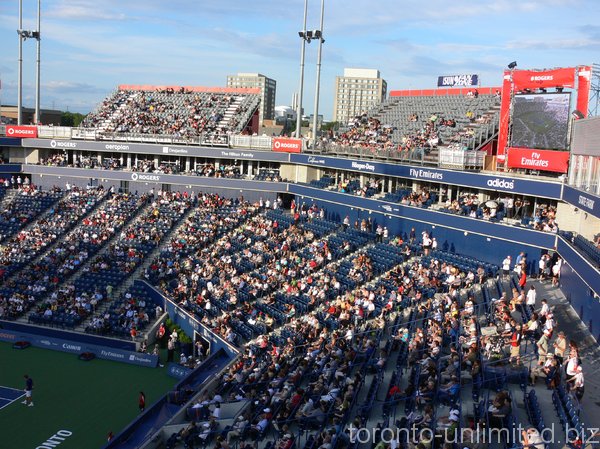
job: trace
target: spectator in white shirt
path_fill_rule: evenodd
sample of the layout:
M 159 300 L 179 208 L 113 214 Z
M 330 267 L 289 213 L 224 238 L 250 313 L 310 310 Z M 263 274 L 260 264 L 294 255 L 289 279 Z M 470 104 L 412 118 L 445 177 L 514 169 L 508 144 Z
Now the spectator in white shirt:
M 526 305 L 533 307 L 535 307 L 537 294 L 534 286 L 532 284 L 526 296 Z

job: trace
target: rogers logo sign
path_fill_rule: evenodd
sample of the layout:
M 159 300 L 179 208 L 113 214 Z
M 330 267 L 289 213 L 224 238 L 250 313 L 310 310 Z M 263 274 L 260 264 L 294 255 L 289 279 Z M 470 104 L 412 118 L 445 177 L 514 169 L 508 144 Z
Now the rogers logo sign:
M 278 152 L 300 153 L 302 150 L 302 139 L 277 138 L 272 138 L 272 150 Z
M 553 79 L 553 75 L 540 75 L 536 76 L 531 76 L 531 81 L 552 81 Z
M 7 136 L 21 138 L 37 138 L 37 127 L 33 126 L 22 126 L 6 125 L 6 132 Z
M 501 179 L 495 178 L 497 179 L 491 179 L 487 181 L 487 186 L 497 188 L 505 189 L 510 190 L 514 190 L 514 180 L 506 181 L 508 180 Z
M 49 145 L 53 148 L 76 148 L 77 146 L 77 142 L 66 141 L 62 141 L 52 140 Z
M 156 182 L 160 181 L 160 176 L 141 173 L 141 174 L 136 173 L 132 173 L 131 177 L 132 181 L 152 181 Z

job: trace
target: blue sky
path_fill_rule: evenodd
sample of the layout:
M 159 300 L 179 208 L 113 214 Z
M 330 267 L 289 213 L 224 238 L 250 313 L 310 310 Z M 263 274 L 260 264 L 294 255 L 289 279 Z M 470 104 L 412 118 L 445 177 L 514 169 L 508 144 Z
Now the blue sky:
M 81 112 L 89 112 L 119 84 L 164 84 L 210 86 L 225 86 L 227 75 L 239 72 L 260 72 L 277 80 L 277 105 L 290 104 L 293 92 L 298 90 L 300 43 L 297 33 L 302 27 L 303 0 L 200 0 L 126 0 L 44 0 L 42 7 L 42 106 Z M 503 70 L 510 61 L 517 60 L 519 68 L 547 68 L 600 62 L 600 0 L 326 0 L 320 111 L 328 119 L 332 116 L 335 75 L 342 75 L 344 67 L 377 68 L 388 82 L 388 89 L 434 88 L 438 75 L 477 73 L 483 86 L 499 86 Z M 0 0 L 0 72 L 2 79 L 2 103 L 16 104 L 18 42 L 15 30 L 18 25 L 18 0 Z M 24 106 L 34 106 L 35 42 L 27 41 L 24 48 Z M 313 111 L 317 43 L 307 45 L 304 106 L 307 113 Z M 36 0 L 24 0 L 24 29 L 35 29 Z M 318 29 L 320 0 L 309 0 L 308 29 Z

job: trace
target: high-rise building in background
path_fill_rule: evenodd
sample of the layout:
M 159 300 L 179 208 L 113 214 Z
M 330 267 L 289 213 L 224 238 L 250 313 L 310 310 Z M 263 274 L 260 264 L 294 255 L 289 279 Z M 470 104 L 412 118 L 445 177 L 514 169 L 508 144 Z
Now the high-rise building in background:
M 275 116 L 276 82 L 276 81 L 258 73 L 239 73 L 236 75 L 229 75 L 227 78 L 227 87 L 240 88 L 261 88 L 261 103 L 259 113 L 259 126 L 263 126 L 263 120 L 273 120 Z
M 343 76 L 336 77 L 333 120 L 346 125 L 350 119 L 367 111 L 380 103 L 386 98 L 387 90 L 387 82 L 381 78 L 379 70 L 373 69 L 345 68 Z

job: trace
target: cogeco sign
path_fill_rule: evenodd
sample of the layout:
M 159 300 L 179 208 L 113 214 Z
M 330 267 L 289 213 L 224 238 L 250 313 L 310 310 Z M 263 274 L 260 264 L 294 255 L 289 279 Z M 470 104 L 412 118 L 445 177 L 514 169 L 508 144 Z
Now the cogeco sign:
M 280 138 L 272 138 L 272 151 L 279 152 L 298 153 L 302 152 L 302 139 Z
M 8 137 L 23 138 L 37 138 L 37 127 L 33 126 L 22 126 L 6 125 L 6 134 Z
M 509 168 L 522 168 L 534 170 L 558 172 L 559 173 L 566 173 L 568 169 L 569 152 L 565 151 L 540 150 L 532 149 L 525 149 L 509 148 L 507 164 Z

